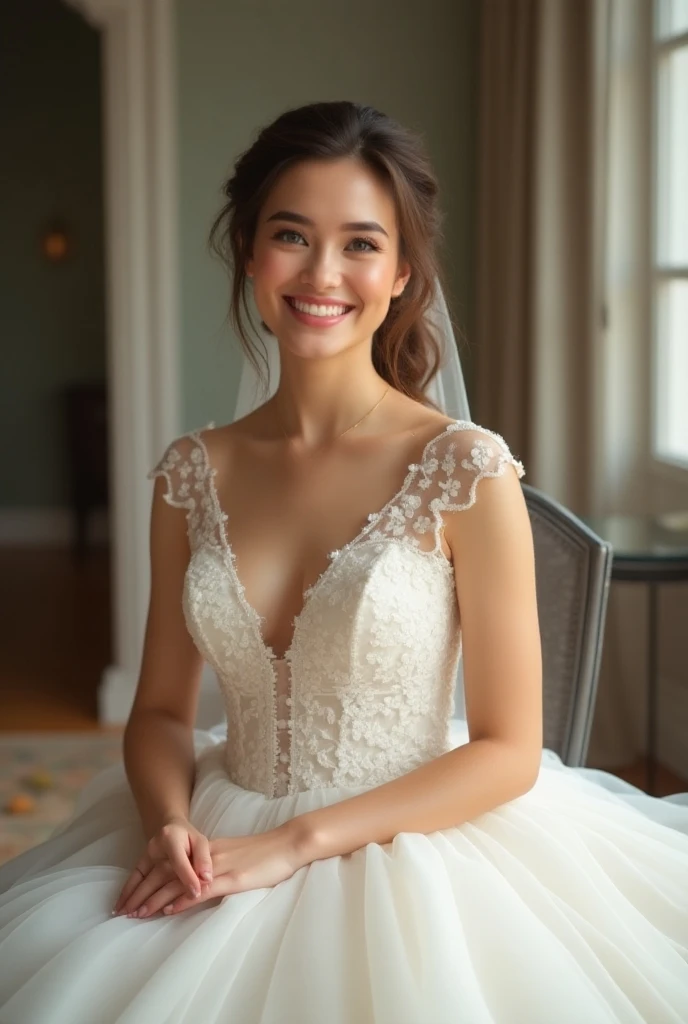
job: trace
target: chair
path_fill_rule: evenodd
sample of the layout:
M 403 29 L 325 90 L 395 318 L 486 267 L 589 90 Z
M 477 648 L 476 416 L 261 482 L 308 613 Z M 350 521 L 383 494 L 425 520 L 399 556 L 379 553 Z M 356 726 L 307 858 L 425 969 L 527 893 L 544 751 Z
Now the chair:
M 583 766 L 586 759 L 595 706 L 612 565 L 612 545 L 598 536 L 574 514 L 554 499 L 530 485 L 522 484 L 534 537 L 536 583 L 543 661 L 543 746 L 557 753 L 565 764 L 572 767 Z

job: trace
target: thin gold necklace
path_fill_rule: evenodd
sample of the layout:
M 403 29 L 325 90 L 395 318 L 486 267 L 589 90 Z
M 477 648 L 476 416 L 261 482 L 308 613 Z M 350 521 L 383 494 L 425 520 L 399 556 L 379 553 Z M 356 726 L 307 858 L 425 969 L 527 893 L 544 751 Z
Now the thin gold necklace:
M 368 412 L 355 423 L 347 428 L 334 438 L 331 440 L 336 440 L 357 426 L 375 410 L 382 401 L 389 390 L 389 386 L 386 386 L 385 390 L 382 395 Z M 289 438 L 282 424 L 281 419 L 278 414 L 278 419 L 280 423 L 280 426 L 285 437 L 288 441 Z

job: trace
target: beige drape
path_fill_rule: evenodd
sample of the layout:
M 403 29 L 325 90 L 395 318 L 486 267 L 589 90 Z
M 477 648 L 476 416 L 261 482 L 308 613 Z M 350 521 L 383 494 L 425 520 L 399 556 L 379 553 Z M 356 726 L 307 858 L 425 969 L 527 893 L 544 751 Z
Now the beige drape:
M 473 418 L 503 435 L 526 466 L 528 482 L 550 494 L 579 515 L 643 510 L 638 471 L 643 381 L 633 339 L 642 335 L 628 272 L 634 239 L 629 236 L 623 250 L 625 291 L 615 306 L 614 289 L 603 285 L 612 278 L 606 229 L 618 206 L 619 239 L 633 218 L 626 215 L 644 189 L 634 178 L 638 149 L 610 188 L 609 163 L 619 162 L 620 147 L 609 135 L 610 84 L 614 82 L 611 40 L 614 12 L 624 18 L 636 7 L 641 23 L 643 0 L 624 0 L 625 9 L 611 0 L 482 0 L 481 9 L 476 295 L 472 406 Z M 629 763 L 642 748 L 644 736 L 644 647 L 638 645 L 645 632 L 643 593 L 613 585 L 588 762 L 603 768 Z M 633 43 L 622 38 L 618 94 L 629 92 L 624 63 Z M 610 301 L 614 310 L 612 330 L 605 322 Z
M 594 0 L 487 0 L 481 6 L 479 149 L 474 408 L 477 418 L 505 436 L 527 465 L 530 482 L 547 491 L 580 515 L 592 512 L 594 483 L 590 476 L 596 340 L 600 322 L 599 268 L 603 257 L 596 190 L 602 179 L 597 142 L 604 115 L 604 79 L 598 73 L 596 24 L 602 4 Z

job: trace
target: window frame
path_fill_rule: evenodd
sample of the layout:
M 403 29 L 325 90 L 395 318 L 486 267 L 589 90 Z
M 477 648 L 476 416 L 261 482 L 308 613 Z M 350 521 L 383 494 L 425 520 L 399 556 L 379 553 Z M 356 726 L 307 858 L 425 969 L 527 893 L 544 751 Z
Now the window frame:
M 679 267 L 660 263 L 658 247 L 658 234 L 660 207 L 659 190 L 660 124 L 659 96 L 661 64 L 667 53 L 688 45 L 688 30 L 661 38 L 659 34 L 661 0 L 653 0 L 652 16 L 649 20 L 649 122 L 650 138 L 648 251 L 650 326 L 648 352 L 648 379 L 650 383 L 648 435 L 648 449 L 650 468 L 653 475 L 670 479 L 688 486 L 688 458 L 673 457 L 658 450 L 657 443 L 659 431 L 658 418 L 658 398 L 662 353 L 660 342 L 660 289 L 669 281 L 681 280 L 688 281 L 688 265 Z

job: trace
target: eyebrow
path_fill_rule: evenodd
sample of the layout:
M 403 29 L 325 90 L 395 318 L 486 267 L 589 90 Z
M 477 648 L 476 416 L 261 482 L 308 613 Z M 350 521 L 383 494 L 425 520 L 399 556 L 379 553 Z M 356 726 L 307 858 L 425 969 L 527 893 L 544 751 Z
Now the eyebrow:
M 290 221 L 295 223 L 312 227 L 314 223 L 310 218 L 292 211 L 280 210 L 268 217 L 267 222 L 278 220 Z M 361 221 L 357 222 L 348 222 L 341 225 L 341 230 L 348 230 L 376 232 L 389 236 L 383 227 L 378 223 L 374 221 Z

